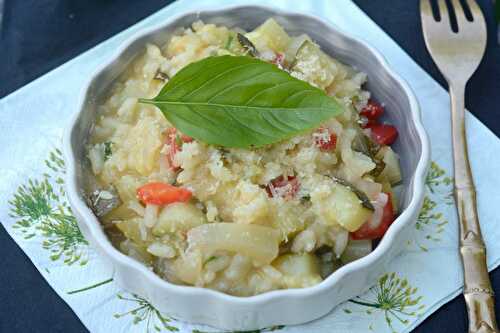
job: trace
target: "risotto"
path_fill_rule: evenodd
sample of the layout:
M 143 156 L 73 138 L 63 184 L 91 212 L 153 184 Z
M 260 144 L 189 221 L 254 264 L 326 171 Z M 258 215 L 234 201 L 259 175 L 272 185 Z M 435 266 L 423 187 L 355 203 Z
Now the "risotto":
M 269 19 L 251 32 L 198 22 L 174 35 L 166 45 L 147 45 L 144 53 L 133 62 L 121 79 L 112 86 L 108 98 L 100 105 L 98 117 L 91 133 L 87 154 L 98 185 L 89 195 L 90 204 L 114 244 L 124 253 L 142 262 L 163 278 L 172 283 L 210 288 L 236 296 L 250 296 L 276 289 L 308 287 L 319 283 L 339 267 L 371 252 L 373 239 L 381 238 L 397 214 L 392 187 L 402 180 L 397 156 L 390 146 L 396 139 L 397 131 L 392 125 L 381 123 L 379 118 L 384 111 L 383 106 L 370 99 L 370 93 L 362 88 L 367 79 L 365 74 L 328 56 L 306 35 L 290 37 L 274 19 Z M 320 89 L 340 103 L 343 109 L 342 113 L 321 123 L 318 127 L 282 141 L 257 148 L 233 148 L 207 144 L 176 129 L 155 106 L 142 103 L 138 99 L 155 97 L 180 70 L 192 63 L 210 57 L 223 55 L 253 57 L 273 64 L 293 77 Z

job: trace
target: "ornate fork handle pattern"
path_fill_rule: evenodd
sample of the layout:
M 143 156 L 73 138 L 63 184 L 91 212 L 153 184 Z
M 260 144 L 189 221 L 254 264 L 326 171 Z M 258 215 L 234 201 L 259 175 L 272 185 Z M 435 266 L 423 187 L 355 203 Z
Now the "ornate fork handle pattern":
M 420 0 L 422 23 L 426 45 L 434 61 L 447 80 L 450 88 L 454 172 L 454 192 L 460 227 L 460 253 L 463 265 L 464 283 L 464 297 L 466 302 L 469 320 L 469 333 L 498 333 L 494 305 L 494 295 L 488 275 L 485 244 L 482 238 L 477 209 L 476 193 L 468 156 L 466 133 L 464 100 L 465 90 L 467 82 L 477 68 L 484 54 L 486 43 L 486 27 L 484 17 L 477 3 L 473 0 L 465 0 L 472 14 L 472 20 L 468 20 L 459 0 L 452 0 L 450 9 L 454 11 L 459 31 L 452 31 L 446 0 L 438 0 L 439 19 L 435 18 L 429 0 Z
M 489 333 L 498 332 L 494 310 L 494 295 L 489 278 L 486 261 L 486 249 L 482 238 L 477 210 L 476 193 L 468 156 L 465 123 L 464 97 L 465 89 L 465 83 L 451 83 L 450 88 L 452 115 L 452 134 L 455 175 L 454 179 L 455 183 L 454 191 L 460 226 L 460 251 L 464 268 L 464 295 L 469 315 L 469 331 Z

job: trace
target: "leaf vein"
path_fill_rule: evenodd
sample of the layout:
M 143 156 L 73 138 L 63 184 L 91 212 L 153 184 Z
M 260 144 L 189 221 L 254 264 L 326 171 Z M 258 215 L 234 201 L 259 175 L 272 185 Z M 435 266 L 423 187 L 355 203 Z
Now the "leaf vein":
M 233 88 L 241 86 L 245 86 L 242 84 L 235 84 L 237 85 L 232 85 L 225 88 L 214 95 L 207 100 L 207 103 L 209 103 L 214 99 L 227 91 Z M 245 79 L 248 80 L 253 80 L 261 75 L 270 74 L 267 72 L 262 72 Z
M 224 110 L 228 116 L 232 118 L 235 122 L 239 123 L 242 127 L 246 128 L 253 132 L 255 132 L 261 135 L 269 138 L 274 139 L 274 137 L 269 135 L 265 133 L 255 129 L 249 126 L 244 123 L 239 119 L 235 117 L 234 116 L 231 111 L 225 110 Z
M 249 64 L 245 64 L 233 67 L 220 73 L 214 77 L 213 77 L 206 81 L 200 86 L 191 92 L 187 95 L 182 97 L 182 99 L 188 98 L 212 82 L 223 76 L 227 74 L 243 68 L 250 67 L 258 65 L 259 64 L 253 63 Z
M 174 88 L 170 88 L 172 84 L 178 76 L 177 75 L 165 85 L 162 89 L 159 94 L 155 99 L 156 101 L 156 98 L 168 97 L 169 94 L 172 94 L 172 92 L 178 90 L 187 84 L 188 84 L 193 81 L 197 78 L 197 76 L 193 76 L 189 79 L 184 81 L 180 81 L 177 86 L 174 86 Z M 217 67 L 217 63 L 213 64 L 211 65 L 213 66 L 207 66 L 206 69 L 209 69 L 213 67 Z M 181 71 L 176 74 L 182 74 L 182 69 Z
M 259 96 L 263 94 L 265 92 L 282 86 L 288 84 L 296 84 L 296 82 L 292 81 L 288 81 L 286 82 L 282 82 L 278 84 L 271 87 L 266 88 L 260 91 L 250 98 L 245 104 L 245 106 L 246 106 L 252 102 Z
M 291 98 L 295 96 L 303 93 L 314 92 L 316 91 L 312 89 L 307 89 L 309 90 L 304 90 L 296 92 L 291 95 L 290 95 L 281 103 L 286 104 L 287 101 Z

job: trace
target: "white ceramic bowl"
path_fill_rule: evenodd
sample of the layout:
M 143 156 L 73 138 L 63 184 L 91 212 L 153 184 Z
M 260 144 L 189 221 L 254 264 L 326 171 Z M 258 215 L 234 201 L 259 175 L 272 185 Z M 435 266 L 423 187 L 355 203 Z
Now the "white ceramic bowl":
M 429 144 L 421 122 L 418 104 L 410 88 L 389 66 L 379 52 L 369 45 L 342 32 L 331 24 L 312 16 L 255 6 L 240 6 L 193 12 L 170 18 L 160 25 L 142 31 L 122 45 L 110 61 L 97 70 L 83 90 L 78 112 L 69 125 L 65 138 L 64 149 L 68 170 L 67 191 L 72 208 L 84 235 L 103 257 L 109 260 L 115 268 L 115 281 L 127 290 L 143 296 L 161 311 L 176 318 L 190 322 L 210 325 L 231 330 L 249 330 L 283 324 L 287 325 L 303 323 L 325 315 L 337 305 L 367 290 L 384 271 L 387 263 L 399 253 L 404 243 L 411 235 L 423 199 L 425 175 L 429 161 Z M 378 100 L 385 103 L 387 111 L 386 119 L 396 125 L 400 134 L 394 149 L 400 154 L 404 181 L 400 198 L 400 214 L 374 251 L 365 257 L 342 267 L 321 283 L 310 288 L 273 291 L 250 297 L 236 297 L 208 289 L 175 285 L 163 280 L 140 263 L 118 251 L 109 241 L 96 217 L 86 204 L 85 197 L 91 174 L 85 152 L 85 147 L 90 130 L 96 116 L 96 107 L 110 85 L 138 53 L 142 51 L 147 42 L 165 43 L 177 28 L 188 26 L 197 19 L 230 27 L 238 26 L 248 30 L 255 28 L 268 17 L 275 17 L 291 35 L 306 33 L 321 46 L 324 51 L 344 62 L 355 66 L 368 74 L 368 88 Z

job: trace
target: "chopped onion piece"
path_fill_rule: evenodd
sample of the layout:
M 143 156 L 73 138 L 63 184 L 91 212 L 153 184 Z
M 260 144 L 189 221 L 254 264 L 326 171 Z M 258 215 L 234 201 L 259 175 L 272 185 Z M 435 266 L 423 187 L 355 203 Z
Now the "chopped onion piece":
M 370 200 L 376 200 L 377 196 L 381 191 L 382 193 L 382 185 L 376 182 L 364 179 L 360 179 L 356 181 L 355 180 L 354 184 L 359 190 L 365 193 Z
M 372 240 L 350 240 L 348 245 L 340 258 L 343 263 L 346 264 L 356 260 L 363 257 L 372 252 Z
M 159 205 L 147 204 L 145 209 L 144 212 L 144 225 L 149 228 L 151 228 L 156 224 L 158 217 Z
M 368 221 L 367 223 L 369 223 L 371 229 L 377 229 L 380 224 L 382 220 L 384 209 L 389 199 L 388 195 L 382 192 L 378 194 L 376 201 L 372 203 L 375 209 L 374 213 Z
M 140 216 L 144 216 L 145 212 L 145 208 L 137 201 L 133 200 L 135 201 L 129 201 L 127 207 L 132 210 Z
M 277 257 L 279 249 L 280 234 L 276 229 L 258 225 L 230 223 L 212 223 L 203 225 L 193 228 L 188 232 L 187 237 L 190 249 L 192 248 L 199 249 L 204 252 L 222 250 L 231 251 L 243 254 L 250 257 L 260 263 L 267 264 Z
M 337 258 L 339 258 L 345 250 L 348 245 L 349 239 L 349 232 L 345 229 L 341 229 L 337 231 L 336 230 L 335 243 L 333 249 L 334 252 Z
M 173 270 L 178 278 L 186 283 L 195 284 L 200 277 L 202 270 L 202 257 L 199 251 L 189 251 L 181 257 L 176 259 L 173 263 Z

